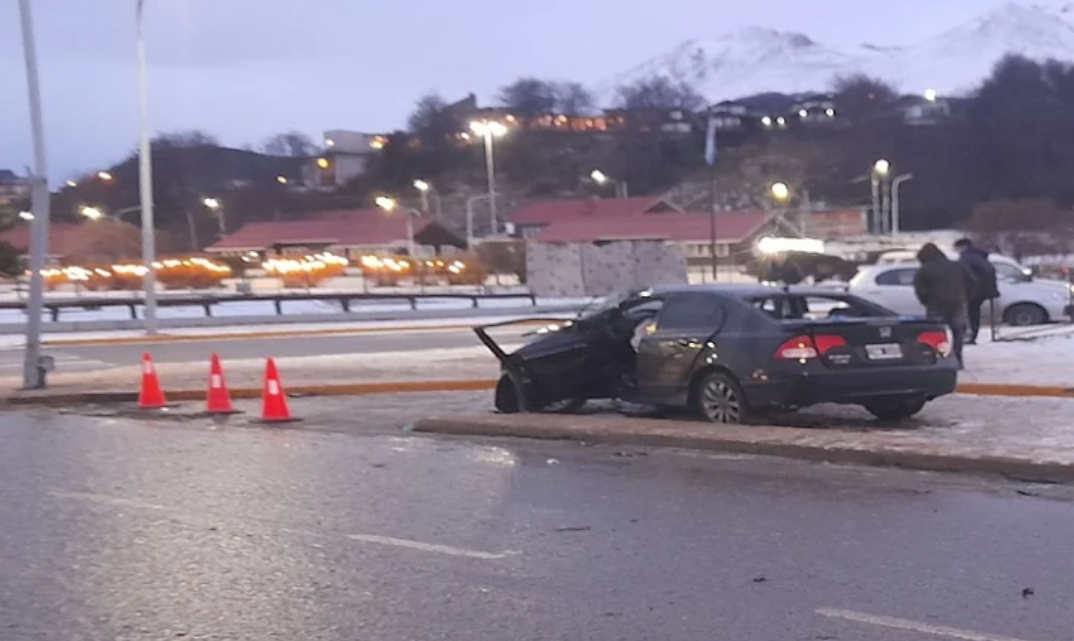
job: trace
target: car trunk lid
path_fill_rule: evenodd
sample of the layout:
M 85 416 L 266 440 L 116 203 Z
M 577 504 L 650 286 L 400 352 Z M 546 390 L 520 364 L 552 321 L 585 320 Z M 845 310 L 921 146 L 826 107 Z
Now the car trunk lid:
M 784 358 L 801 359 L 819 358 L 827 367 L 850 368 L 916 366 L 931 364 L 950 354 L 950 337 L 944 325 L 924 319 L 896 318 L 856 318 L 803 321 L 784 321 L 783 325 L 790 337 L 782 349 Z M 790 349 L 785 349 L 790 342 Z

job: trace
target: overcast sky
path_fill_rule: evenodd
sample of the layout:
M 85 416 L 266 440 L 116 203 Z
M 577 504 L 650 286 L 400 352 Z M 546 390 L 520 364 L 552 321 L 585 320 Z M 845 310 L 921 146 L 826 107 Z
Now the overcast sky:
M 146 29 L 150 63 L 150 117 L 153 130 L 204 129 L 235 146 L 258 143 L 270 133 L 295 128 L 319 139 L 323 130 L 336 128 L 376 132 L 401 127 L 416 98 L 433 89 L 450 99 L 474 92 L 484 99 L 521 74 L 596 83 L 695 37 L 713 36 L 750 25 L 804 33 L 825 44 L 909 44 L 970 19 L 999 3 L 989 0 L 907 0 L 869 3 L 861 0 L 665 0 L 633 4 L 619 0 L 545 0 L 527 3 L 505 3 L 501 0 L 190 0 L 147 0 Z M 59 180 L 116 161 L 135 145 L 137 133 L 134 52 L 134 0 L 31 0 L 41 69 L 50 175 Z M 21 170 L 32 161 L 17 0 L 0 1 L 0 167 Z

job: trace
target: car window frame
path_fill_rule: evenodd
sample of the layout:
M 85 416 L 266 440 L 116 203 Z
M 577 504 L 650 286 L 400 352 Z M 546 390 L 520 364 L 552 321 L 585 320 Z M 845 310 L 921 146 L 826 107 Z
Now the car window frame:
M 912 267 L 900 266 L 889 269 L 883 270 L 874 276 L 873 281 L 876 286 L 881 287 L 912 287 L 914 279 L 920 267 Z M 892 283 L 884 282 L 881 279 L 886 276 L 898 273 L 906 273 L 910 274 L 909 282 L 903 282 L 901 281 Z
M 728 307 L 723 297 L 707 292 L 678 292 L 665 297 L 663 306 L 655 317 L 656 327 L 656 333 L 671 333 L 699 329 L 705 329 L 710 336 L 720 332 L 726 324 L 730 314 Z M 691 324 L 666 327 L 666 315 L 669 309 L 674 310 L 675 302 L 690 300 L 692 299 L 701 299 L 712 303 L 719 314 L 718 322 L 714 324 Z

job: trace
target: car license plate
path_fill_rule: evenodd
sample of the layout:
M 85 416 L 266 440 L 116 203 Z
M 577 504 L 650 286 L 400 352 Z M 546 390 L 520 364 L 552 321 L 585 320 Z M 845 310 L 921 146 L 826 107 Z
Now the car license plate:
M 866 346 L 866 354 L 870 360 L 897 360 L 903 358 L 902 345 L 895 343 L 889 344 L 875 344 Z

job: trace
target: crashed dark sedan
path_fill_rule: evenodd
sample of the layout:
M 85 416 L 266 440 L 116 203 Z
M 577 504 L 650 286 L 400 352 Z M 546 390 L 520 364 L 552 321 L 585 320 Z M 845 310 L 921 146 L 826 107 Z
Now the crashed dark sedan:
M 952 353 L 952 336 L 944 324 L 918 317 L 904 317 L 857 297 L 828 289 L 725 285 L 704 285 L 648 289 L 613 298 L 573 319 L 548 325 L 534 332 L 529 342 L 509 355 L 491 337 L 488 330 L 514 323 L 476 327 L 476 334 L 501 362 L 502 374 L 496 389 L 495 407 L 501 412 L 574 411 L 592 399 L 615 399 L 673 410 L 689 409 L 712 422 L 739 423 L 770 410 L 793 410 L 821 403 L 858 404 L 882 420 L 898 420 L 917 414 L 929 401 L 954 392 L 959 364 Z

